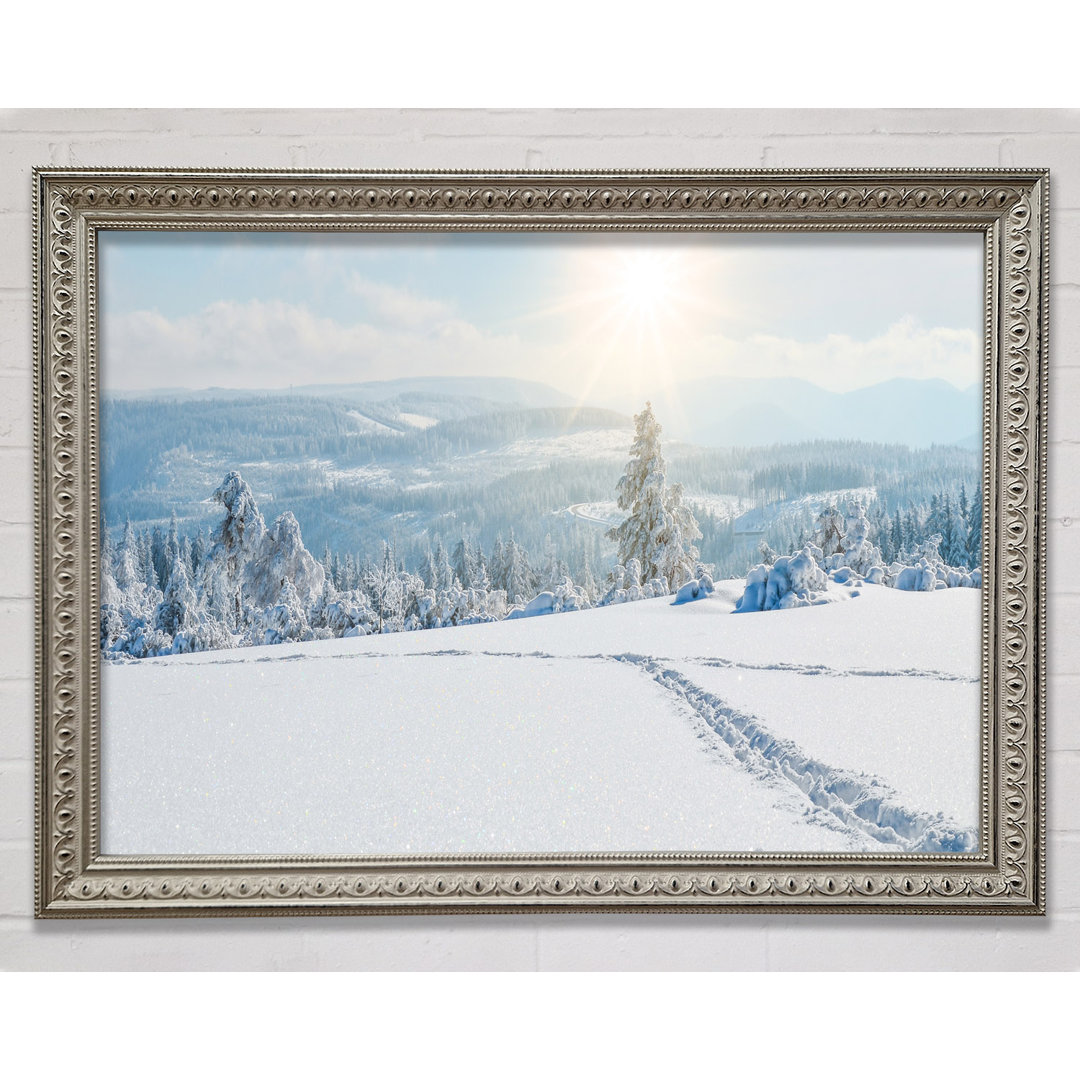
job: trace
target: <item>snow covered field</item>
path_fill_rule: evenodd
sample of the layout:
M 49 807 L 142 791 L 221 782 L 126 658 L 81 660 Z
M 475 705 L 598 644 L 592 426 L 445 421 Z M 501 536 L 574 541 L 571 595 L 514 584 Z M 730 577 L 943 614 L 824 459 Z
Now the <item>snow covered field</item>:
M 719 582 L 714 596 L 676 607 L 666 598 L 537 618 L 389 635 L 221 651 L 106 664 L 103 677 L 102 850 L 108 854 L 191 854 L 750 850 L 825 852 L 970 849 L 977 844 L 979 743 L 979 590 L 956 588 L 921 594 L 865 585 L 857 597 L 832 584 L 836 604 L 732 616 L 743 582 Z

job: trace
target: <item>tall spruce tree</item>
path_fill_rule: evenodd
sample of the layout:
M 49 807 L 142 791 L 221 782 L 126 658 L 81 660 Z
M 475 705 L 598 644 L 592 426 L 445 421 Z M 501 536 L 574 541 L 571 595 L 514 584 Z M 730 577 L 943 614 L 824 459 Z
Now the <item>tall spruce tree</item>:
M 526 549 L 516 542 L 512 529 L 510 536 L 504 547 L 505 586 L 508 600 L 512 603 L 522 604 L 528 602 L 535 594 L 538 584 L 538 579 L 530 563 Z
M 506 584 L 505 545 L 500 532 L 496 537 L 492 550 L 489 565 L 491 588 L 506 591 Z
M 184 563 L 178 559 L 174 564 L 161 601 L 156 608 L 154 622 L 156 628 L 171 638 L 190 633 L 194 626 L 197 615 L 197 600 L 195 592 L 191 587 Z
M 457 544 L 451 557 L 451 565 L 455 576 L 462 587 L 467 588 L 472 584 L 475 572 L 474 557 L 468 538 L 462 536 Z
M 212 611 L 233 630 L 243 625 L 245 604 L 242 592 L 242 580 L 247 565 L 259 552 L 267 530 L 253 493 L 237 471 L 230 471 L 213 494 L 214 500 L 223 506 L 226 515 L 213 535 L 213 544 L 206 556 L 202 569 L 204 585 Z
M 618 484 L 618 507 L 628 515 L 621 524 L 608 531 L 607 536 L 618 543 L 618 561 L 625 566 L 634 558 L 640 563 L 642 581 L 660 578 L 669 589 L 677 587 L 692 571 L 699 553 L 691 541 L 701 536 L 694 516 L 683 502 L 681 485 L 666 486 L 666 466 L 660 442 L 662 430 L 648 401 L 644 410 L 635 416 L 635 436 L 624 473 Z
M 127 518 L 116 556 L 116 583 L 122 593 L 132 592 L 143 585 L 140 563 L 140 551 L 138 541 L 131 521 Z

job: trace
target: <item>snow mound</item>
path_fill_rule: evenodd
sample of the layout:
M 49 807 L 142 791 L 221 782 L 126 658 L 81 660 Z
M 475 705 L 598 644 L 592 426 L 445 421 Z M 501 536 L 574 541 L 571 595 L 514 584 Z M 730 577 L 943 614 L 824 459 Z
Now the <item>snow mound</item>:
M 787 609 L 825 602 L 828 580 L 816 561 L 811 545 L 807 546 L 797 554 L 776 559 L 771 567 L 761 563 L 748 574 L 744 591 L 735 608 L 736 613 Z
M 899 569 L 894 582 L 894 588 L 903 591 L 933 591 L 937 583 L 937 579 L 932 567 L 928 564 L 927 560 L 923 559 L 915 566 L 909 566 Z
M 524 605 L 514 605 L 506 615 L 505 619 L 517 619 L 563 612 L 570 612 L 584 610 L 590 606 L 587 596 L 568 577 L 553 589 L 542 591 Z
M 948 588 L 982 588 L 982 573 L 978 567 L 971 569 L 961 566 L 949 566 L 939 554 L 940 536 L 934 535 L 916 551 L 917 561 L 910 566 L 897 562 L 892 564 L 887 573 L 893 587 L 902 591 L 932 591 Z
M 672 603 L 676 605 L 683 604 L 706 597 L 714 592 L 714 584 L 711 577 L 707 574 L 703 574 L 700 578 L 692 578 L 683 584 L 678 590 Z
M 550 614 L 554 613 L 556 600 L 554 592 L 544 590 L 523 606 L 515 605 L 508 613 L 506 617 L 509 620 Z
M 867 569 L 865 574 L 861 574 L 848 566 L 841 566 L 828 572 L 828 579 L 837 584 L 850 587 L 860 586 L 864 584 L 879 585 L 884 584 L 885 572 L 881 566 L 873 565 Z

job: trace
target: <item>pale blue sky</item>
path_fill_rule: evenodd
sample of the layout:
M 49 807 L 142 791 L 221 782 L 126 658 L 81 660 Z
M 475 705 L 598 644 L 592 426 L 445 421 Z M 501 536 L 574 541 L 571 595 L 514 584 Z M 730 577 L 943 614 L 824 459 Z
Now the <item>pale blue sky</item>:
M 982 307 L 982 240 L 980 234 L 632 234 L 131 232 L 109 231 L 99 234 L 103 379 L 106 389 L 222 386 L 267 387 L 438 374 L 498 374 L 538 379 L 577 396 L 600 400 L 616 387 L 642 389 L 715 374 L 794 375 L 840 390 L 897 376 L 944 378 L 962 387 L 980 378 Z

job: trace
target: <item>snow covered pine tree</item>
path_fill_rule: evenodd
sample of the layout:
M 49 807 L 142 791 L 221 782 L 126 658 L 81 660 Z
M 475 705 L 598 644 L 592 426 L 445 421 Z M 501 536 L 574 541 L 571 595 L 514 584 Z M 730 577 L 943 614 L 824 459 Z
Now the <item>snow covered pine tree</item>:
M 250 488 L 235 470 L 229 472 L 211 497 L 225 508 L 225 516 L 214 535 L 214 542 L 206 557 L 202 571 L 203 585 L 208 607 L 213 616 L 231 632 L 244 629 L 247 614 L 242 594 L 243 577 L 248 565 L 259 553 L 267 529 Z
M 670 593 L 691 577 L 698 557 L 698 550 L 692 543 L 702 536 L 693 514 L 683 502 L 682 484 L 666 484 L 666 466 L 660 443 L 661 427 L 653 414 L 651 403 L 647 402 L 643 411 L 635 416 L 635 435 L 626 469 L 618 484 L 618 507 L 628 513 L 627 519 L 606 534 L 618 544 L 618 561 L 625 567 L 632 558 L 640 562 L 642 583 L 659 579 Z

